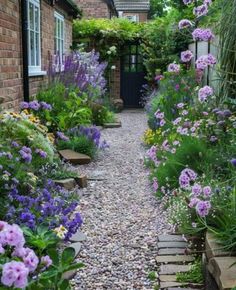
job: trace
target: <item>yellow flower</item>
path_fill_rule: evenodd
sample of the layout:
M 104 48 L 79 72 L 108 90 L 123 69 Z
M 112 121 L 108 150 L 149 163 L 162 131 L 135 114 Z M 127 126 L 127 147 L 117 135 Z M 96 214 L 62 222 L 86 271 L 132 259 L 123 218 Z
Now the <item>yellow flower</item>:
M 55 139 L 55 137 L 53 133 L 48 133 L 47 136 L 50 142 L 53 143 L 54 143 Z

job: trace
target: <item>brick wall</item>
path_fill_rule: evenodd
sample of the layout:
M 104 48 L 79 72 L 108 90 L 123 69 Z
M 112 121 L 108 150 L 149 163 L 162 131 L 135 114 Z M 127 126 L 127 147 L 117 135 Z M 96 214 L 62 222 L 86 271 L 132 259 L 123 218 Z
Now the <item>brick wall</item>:
M 102 0 L 74 0 L 75 3 L 82 9 L 84 18 L 110 18 L 110 10 L 106 3 Z
M 1 0 L 0 3 L 0 107 L 6 109 L 19 108 L 19 104 L 22 100 L 23 96 L 22 63 L 22 54 L 20 5 L 19 0 Z M 47 71 L 49 60 L 49 54 L 54 54 L 54 11 L 56 10 L 64 15 L 65 19 L 65 51 L 69 51 L 72 41 L 72 21 L 65 12 L 60 10 L 58 6 L 52 7 L 42 0 L 41 3 L 41 46 L 42 70 Z M 38 76 L 34 77 L 30 77 L 29 86 L 30 84 L 30 95 L 36 94 L 39 88 L 40 88 L 48 81 L 46 76 Z
M 1 0 L 0 5 L 0 105 L 5 108 L 10 109 L 14 107 L 17 107 L 21 99 L 22 93 L 22 73 L 21 48 L 21 44 L 20 17 L 18 0 Z

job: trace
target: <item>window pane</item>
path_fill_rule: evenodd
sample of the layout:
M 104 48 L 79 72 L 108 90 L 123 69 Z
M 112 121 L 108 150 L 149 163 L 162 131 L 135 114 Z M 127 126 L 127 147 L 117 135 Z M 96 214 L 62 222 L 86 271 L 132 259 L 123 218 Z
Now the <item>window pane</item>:
M 129 72 L 129 65 L 127 64 L 125 65 L 124 66 L 124 72 Z
M 58 18 L 57 20 L 57 36 L 59 39 L 60 35 L 60 22 Z
M 30 31 L 30 47 L 31 61 L 30 65 L 33 66 L 35 66 L 35 49 L 34 36 L 34 32 L 32 31 Z
M 136 65 L 135 64 L 131 64 L 130 71 L 131 72 L 136 72 Z
M 35 7 L 35 31 L 37 31 L 38 33 L 39 29 L 39 8 L 37 7 Z
M 131 52 L 132 54 L 136 54 L 137 53 L 136 49 L 136 45 L 132 45 L 131 48 Z
M 30 29 L 33 30 L 34 30 L 34 5 L 31 3 L 29 3 L 29 15 Z
M 131 63 L 134 64 L 136 63 L 136 58 L 137 60 L 136 55 L 131 55 Z
M 40 42 L 39 37 L 39 33 L 36 33 L 36 35 L 35 42 L 36 40 L 35 46 L 36 60 L 36 66 L 39 66 L 39 57 L 40 53 L 39 46 L 39 40 Z
M 129 63 L 129 55 L 126 55 L 124 58 L 124 62 L 127 63 Z
M 65 53 L 64 52 L 64 42 L 65 41 L 61 40 L 61 54 Z
M 61 39 L 64 39 L 64 24 L 62 20 L 61 23 Z

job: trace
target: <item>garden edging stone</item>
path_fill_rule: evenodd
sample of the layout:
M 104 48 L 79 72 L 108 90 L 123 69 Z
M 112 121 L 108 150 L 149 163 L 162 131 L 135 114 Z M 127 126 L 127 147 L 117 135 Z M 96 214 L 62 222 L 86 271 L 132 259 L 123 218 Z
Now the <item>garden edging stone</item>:
M 82 165 L 87 164 L 91 162 L 91 158 L 88 156 L 84 154 L 76 152 L 72 150 L 68 149 L 64 149 L 59 151 L 60 156 L 66 161 L 69 162 L 74 165 Z

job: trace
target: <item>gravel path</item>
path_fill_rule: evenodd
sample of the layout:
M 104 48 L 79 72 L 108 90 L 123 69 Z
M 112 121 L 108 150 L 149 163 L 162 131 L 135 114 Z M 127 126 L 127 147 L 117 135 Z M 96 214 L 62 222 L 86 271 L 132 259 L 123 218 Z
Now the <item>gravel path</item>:
M 81 199 L 80 210 L 84 220 L 82 230 L 88 237 L 81 252 L 79 260 L 85 263 L 86 267 L 79 271 L 73 282 L 75 290 L 90 289 L 120 289 L 124 290 L 139 289 L 154 289 L 148 277 L 148 272 L 155 270 L 155 258 L 157 251 L 157 234 L 166 231 L 167 225 L 163 210 L 149 187 L 147 172 L 143 165 L 143 158 L 145 151 L 141 144 L 141 139 L 146 126 L 146 118 L 143 111 L 125 111 L 118 116 L 122 122 L 122 128 L 116 129 L 107 129 L 102 131 L 103 138 L 110 144 L 110 149 L 100 155 L 97 161 L 86 166 L 80 167 L 80 171 L 84 172 L 90 177 L 98 179 L 89 182 L 89 187 L 83 190 L 83 195 Z

